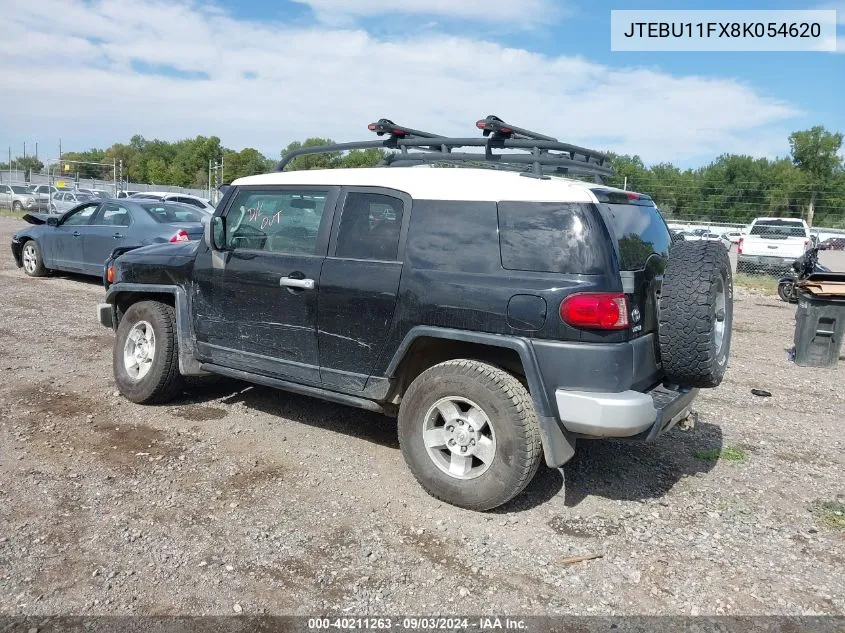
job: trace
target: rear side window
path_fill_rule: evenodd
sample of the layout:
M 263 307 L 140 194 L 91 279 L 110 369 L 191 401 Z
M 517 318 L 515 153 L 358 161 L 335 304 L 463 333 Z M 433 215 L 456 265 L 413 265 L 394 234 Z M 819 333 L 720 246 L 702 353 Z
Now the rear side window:
M 807 232 L 802 223 L 797 223 L 793 221 L 783 220 L 756 221 L 749 234 L 773 238 L 802 237 L 807 237 Z
M 351 192 L 347 195 L 341 217 L 335 257 L 392 261 L 397 259 L 400 233 L 403 211 L 403 202 L 395 197 L 380 194 Z
M 650 205 L 628 204 L 600 204 L 599 207 L 617 244 L 621 270 L 630 271 L 643 270 L 650 255 L 656 254 L 666 257 L 672 242 L 671 236 L 664 221 L 655 206 Z
M 607 260 L 606 251 L 602 246 L 603 230 L 590 204 L 553 202 L 498 202 L 499 234 L 502 264 L 505 269 L 527 271 L 581 274 L 604 274 Z
M 142 206 L 153 219 L 160 223 L 201 222 L 204 216 L 202 212 L 181 204 L 157 203 L 143 203 Z

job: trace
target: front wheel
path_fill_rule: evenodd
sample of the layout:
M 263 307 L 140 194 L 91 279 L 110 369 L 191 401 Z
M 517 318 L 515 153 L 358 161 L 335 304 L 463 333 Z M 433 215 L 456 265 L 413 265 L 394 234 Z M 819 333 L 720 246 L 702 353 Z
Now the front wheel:
M 173 399 L 183 388 L 184 380 L 178 369 L 178 348 L 174 307 L 155 301 L 143 301 L 134 304 L 127 310 L 118 327 L 113 353 L 113 368 L 116 384 L 121 394 L 132 402 L 143 404 L 163 403 Z
M 452 360 L 437 365 L 425 371 L 410 385 L 401 402 L 398 419 L 399 441 L 405 459 L 416 479 L 433 496 L 456 506 L 481 511 L 494 508 L 510 500 L 525 488 L 536 472 L 542 455 L 538 421 L 529 392 L 514 376 L 494 366 L 474 360 Z
M 41 277 L 46 276 L 48 272 L 44 264 L 42 255 L 38 244 L 33 240 L 28 240 L 23 246 L 21 254 L 22 263 L 25 274 L 32 277 Z
M 14 201 L 13 204 L 13 208 L 14 212 L 18 213 L 22 212 L 23 208 L 22 203 L 18 201 Z
M 781 280 L 778 285 L 778 295 L 781 300 L 788 303 L 792 303 L 795 299 L 794 280 Z

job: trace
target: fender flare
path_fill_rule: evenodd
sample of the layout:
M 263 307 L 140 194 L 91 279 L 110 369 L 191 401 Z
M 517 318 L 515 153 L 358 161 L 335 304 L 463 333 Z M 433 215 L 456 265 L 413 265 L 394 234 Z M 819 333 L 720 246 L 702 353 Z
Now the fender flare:
M 559 421 L 556 408 L 549 400 L 540 372 L 533 348 L 528 339 L 516 336 L 469 331 L 432 326 L 415 326 L 405 335 L 389 363 L 384 375 L 391 379 L 395 378 L 397 369 L 415 340 L 423 337 L 474 343 L 513 350 L 517 353 L 522 363 L 539 422 L 541 437 L 546 463 L 551 467 L 559 467 L 568 461 L 574 454 L 575 438 L 567 432 Z
M 106 294 L 106 302 L 116 307 L 118 295 L 125 293 L 136 295 L 169 294 L 174 296 L 174 303 L 176 320 L 179 366 L 180 373 L 185 376 L 205 376 L 209 373 L 202 370 L 200 362 L 197 358 L 187 294 L 183 288 L 175 285 L 127 283 L 116 283 L 109 287 Z M 117 327 L 117 319 L 113 320 L 115 330 Z

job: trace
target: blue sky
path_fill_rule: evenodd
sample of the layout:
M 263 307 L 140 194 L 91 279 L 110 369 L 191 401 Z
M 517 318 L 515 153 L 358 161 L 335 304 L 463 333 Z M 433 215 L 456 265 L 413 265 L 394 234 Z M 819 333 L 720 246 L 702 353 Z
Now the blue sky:
M 0 110 L 0 147 L 20 154 L 24 141 L 52 148 L 61 136 L 65 149 L 83 149 L 127 140 L 134 133 L 171 140 L 200 134 L 217 135 L 230 147 L 254 146 L 273 157 L 290 141 L 318 135 L 346 141 L 366 136 L 366 123 L 383 115 L 410 126 L 446 133 L 470 133 L 474 119 L 491 113 L 580 144 L 640 155 L 649 163 L 668 161 L 684 166 L 702 165 L 724 151 L 762 156 L 786 155 L 788 132 L 818 124 L 845 132 L 845 24 L 839 25 L 840 53 L 642 53 L 610 51 L 610 9 L 737 9 L 734 2 L 610 2 L 581 0 L 289 0 L 246 2 L 223 0 L 213 4 L 187 0 L 41 0 L 37 3 L 14 0 L 0 29 L 0 54 L 10 62 L 5 81 L 5 107 Z M 742 3 L 744 9 L 839 8 L 839 22 L 845 22 L 845 4 L 801 4 L 771 1 Z

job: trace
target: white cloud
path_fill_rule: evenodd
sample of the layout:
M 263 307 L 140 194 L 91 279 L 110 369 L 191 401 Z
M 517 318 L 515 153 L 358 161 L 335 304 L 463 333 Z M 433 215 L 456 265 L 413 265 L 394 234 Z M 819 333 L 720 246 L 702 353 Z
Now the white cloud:
M 0 147 L 36 139 L 52 147 L 62 136 L 65 148 L 80 149 L 125 141 L 133 134 L 171 139 L 216 134 L 230 147 L 254 146 L 274 157 L 291 140 L 324 135 L 341 141 L 367 138 L 366 123 L 383 116 L 410 126 L 446 134 L 472 134 L 475 119 L 493 113 L 522 126 L 541 130 L 573 143 L 640 155 L 647 161 L 697 162 L 725 152 L 771 155 L 786 153 L 785 122 L 799 114 L 793 107 L 734 80 L 671 75 L 657 69 L 615 68 L 570 56 L 552 57 L 476 39 L 427 33 L 424 37 L 382 40 L 360 30 L 303 27 L 238 20 L 219 10 L 180 2 L 47 0 L 31 3 L 15 0 L 15 7 L 0 24 L 0 53 L 5 62 L 0 113 Z M 207 73 L 210 79 L 190 81 L 133 72 L 133 61 Z M 246 79 L 243 73 L 257 73 L 256 79 Z
M 561 15 L 563 11 L 561 0 L 385 0 L 293 0 L 296 2 L 310 6 L 317 16 L 329 22 L 336 22 L 339 18 L 352 17 L 366 17 L 390 15 L 415 15 L 442 16 L 448 18 L 476 20 L 486 22 L 510 22 L 516 28 L 527 23 L 535 24 L 541 22 L 547 23 Z

